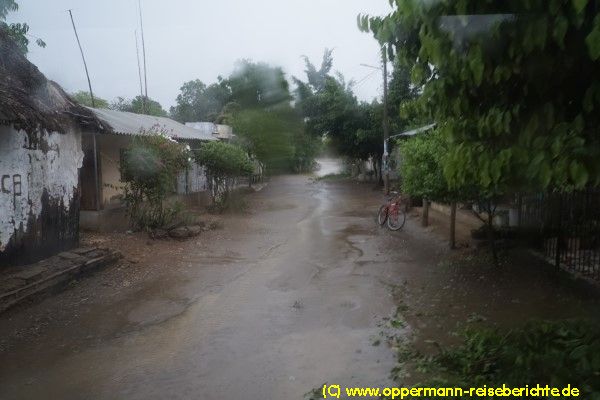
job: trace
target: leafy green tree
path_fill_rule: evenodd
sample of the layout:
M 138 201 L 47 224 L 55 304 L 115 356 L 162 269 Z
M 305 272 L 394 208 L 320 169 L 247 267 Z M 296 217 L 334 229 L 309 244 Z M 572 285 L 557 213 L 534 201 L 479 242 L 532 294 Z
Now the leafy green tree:
M 133 113 L 150 115 L 162 117 L 167 117 L 167 112 L 162 107 L 159 102 L 149 98 L 145 99 L 143 96 L 139 95 L 132 99 L 127 99 L 123 97 L 119 97 L 110 104 L 109 108 L 119 111 L 131 112 Z
M 600 125 L 600 17 L 598 1 L 588 0 L 561 1 L 555 0 L 506 1 L 501 4 L 474 0 L 427 2 L 416 0 L 402 0 L 394 3 L 395 10 L 385 18 L 359 16 L 361 28 L 371 31 L 393 56 L 395 52 L 406 67 L 410 67 L 413 84 L 422 89 L 418 107 L 433 117 L 449 140 L 448 155 L 444 164 L 444 171 L 451 185 L 474 183 L 488 197 L 519 189 L 546 189 L 573 190 L 600 183 L 600 151 L 598 129 Z
M 29 25 L 26 23 L 6 23 L 6 18 L 9 13 L 18 11 L 19 7 L 18 3 L 13 0 L 0 0 L 0 29 L 7 29 L 11 37 L 17 44 L 23 54 L 27 54 L 29 43 L 30 45 Z M 35 38 L 35 43 L 40 47 L 46 47 L 46 43 L 40 38 Z
M 71 94 L 71 97 L 78 103 L 84 106 L 90 107 L 94 106 L 92 104 L 91 97 L 89 92 L 81 90 Z M 96 108 L 109 108 L 109 104 L 107 100 L 94 96 L 94 102 Z
M 358 102 L 352 90 L 353 82 L 346 82 L 342 74 L 331 75 L 332 59 L 332 51 L 326 49 L 319 70 L 312 64 L 309 59 L 305 58 L 307 82 L 294 78 L 297 88 L 295 92 L 296 98 L 296 106 L 306 122 L 306 128 L 311 137 L 325 137 L 338 153 L 351 159 L 366 160 L 372 157 L 379 167 L 383 149 L 382 120 L 383 106 L 376 102 L 371 104 Z
M 204 166 L 212 199 L 214 204 L 222 204 L 227 201 L 231 191 L 234 187 L 236 178 L 249 175 L 253 172 L 253 165 L 247 153 L 240 147 L 227 143 L 216 141 L 204 143 L 196 153 L 195 157 L 198 164 Z
M 219 77 L 218 82 L 207 86 L 198 79 L 184 83 L 176 100 L 177 104 L 175 107 L 171 107 L 170 113 L 173 118 L 181 122 L 209 121 L 214 122 L 219 115 L 224 106 L 228 103 L 231 97 L 231 91 L 227 81 Z
M 237 63 L 234 71 L 227 81 L 231 90 L 231 100 L 237 103 L 243 109 L 266 108 L 281 104 L 289 104 L 292 99 L 289 89 L 289 84 L 285 77 L 283 70 L 279 67 L 274 67 L 264 63 L 257 63 L 247 60 L 242 60 Z
M 295 152 L 293 140 L 294 130 L 303 128 L 294 122 L 294 115 L 288 110 L 272 109 L 268 110 L 256 109 L 243 110 L 237 113 L 233 120 L 233 127 L 243 146 L 270 170 L 275 171 L 282 171 L 290 169 L 290 165 Z

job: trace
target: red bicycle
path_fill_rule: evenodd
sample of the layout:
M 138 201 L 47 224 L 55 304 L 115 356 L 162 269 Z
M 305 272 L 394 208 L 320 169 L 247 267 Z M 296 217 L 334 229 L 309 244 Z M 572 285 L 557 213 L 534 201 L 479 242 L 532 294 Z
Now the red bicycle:
M 402 196 L 396 192 L 391 192 L 392 196 L 388 200 L 388 202 L 380 207 L 377 218 L 380 226 L 382 226 L 387 223 L 388 228 L 393 231 L 399 230 L 405 225 L 406 215 L 402 209 L 403 201 Z

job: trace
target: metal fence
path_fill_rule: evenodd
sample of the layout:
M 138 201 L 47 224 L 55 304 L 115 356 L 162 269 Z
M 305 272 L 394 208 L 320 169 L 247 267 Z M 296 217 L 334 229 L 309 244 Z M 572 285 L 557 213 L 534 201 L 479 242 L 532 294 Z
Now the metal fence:
M 590 189 L 590 190 L 565 194 L 553 193 L 539 194 L 523 196 L 520 202 L 520 227 L 527 233 L 526 237 L 532 239 L 532 243 L 543 253 L 546 258 L 556 266 L 592 279 L 600 281 L 600 189 Z

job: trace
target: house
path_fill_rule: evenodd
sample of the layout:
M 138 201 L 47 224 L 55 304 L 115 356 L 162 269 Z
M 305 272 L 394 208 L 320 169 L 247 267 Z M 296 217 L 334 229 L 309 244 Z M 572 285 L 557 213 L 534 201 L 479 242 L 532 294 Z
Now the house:
M 31 63 L 21 53 L 4 28 L 0 27 L 0 121 L 0 266 L 31 263 L 76 246 L 79 238 L 79 188 L 78 173 L 83 161 L 82 142 L 83 131 L 96 132 L 104 129 L 102 122 L 89 110 L 73 102 L 59 85 L 49 80 Z
M 217 139 L 223 141 L 231 141 L 235 136 L 233 133 L 233 128 L 228 125 L 219 124 L 215 124 L 211 122 L 188 122 L 184 124 L 205 134 L 210 134 Z
M 82 179 L 81 204 L 81 226 L 86 229 L 99 230 L 111 230 L 125 227 L 127 220 L 124 216 L 122 197 L 123 191 L 122 187 L 120 165 L 124 150 L 128 148 L 136 136 L 151 134 L 159 131 L 180 142 L 188 144 L 192 148 L 197 148 L 201 142 L 217 140 L 212 133 L 196 130 L 168 118 L 106 109 L 88 108 L 102 123 L 105 129 L 94 134 L 86 135 L 83 144 L 84 159 L 81 173 Z M 179 200 L 189 204 L 201 204 L 209 201 L 206 192 L 206 179 L 204 170 L 193 161 L 190 167 L 179 175 L 176 193 Z

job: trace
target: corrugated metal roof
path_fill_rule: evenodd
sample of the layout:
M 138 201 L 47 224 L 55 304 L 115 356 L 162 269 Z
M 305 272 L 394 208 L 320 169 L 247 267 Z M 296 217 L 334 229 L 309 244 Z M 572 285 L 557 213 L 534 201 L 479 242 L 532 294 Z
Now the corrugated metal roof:
M 144 132 L 160 130 L 164 130 L 168 135 L 174 139 L 212 141 L 217 140 L 212 134 L 208 134 L 177 122 L 169 118 L 138 114 L 107 109 L 99 109 L 89 108 L 99 119 L 109 125 L 115 133 L 129 135 L 140 135 Z
M 200 131 L 205 134 L 211 135 L 216 135 L 218 132 L 217 127 L 218 126 L 211 122 L 186 122 L 185 125 L 194 129 Z

